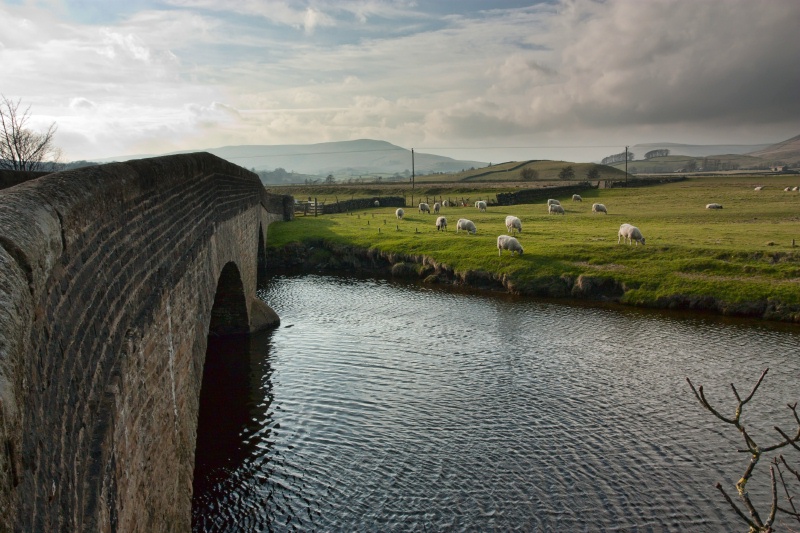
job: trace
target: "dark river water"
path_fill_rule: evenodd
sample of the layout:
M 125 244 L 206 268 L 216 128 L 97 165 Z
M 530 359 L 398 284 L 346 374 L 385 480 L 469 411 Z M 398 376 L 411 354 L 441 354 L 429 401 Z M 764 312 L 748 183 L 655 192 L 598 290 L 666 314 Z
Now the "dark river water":
M 282 324 L 277 330 L 243 341 L 212 342 L 207 359 L 201 401 L 194 489 L 193 526 L 200 531 L 747 531 L 713 485 L 720 481 L 731 495 L 747 463 L 738 434 L 700 407 L 684 379 L 704 385 L 708 396 L 730 416 L 735 406 L 730 383 L 746 396 L 764 368 L 771 369 L 753 401 L 745 408 L 744 421 L 764 446 L 778 440 L 774 424 L 793 434 L 796 426 L 786 405 L 800 397 L 800 328 L 525 300 L 504 296 L 480 295 L 354 278 L 306 276 L 272 278 L 259 295 L 280 314 Z M 768 462 L 764 459 L 748 487 L 756 497 L 765 494 Z

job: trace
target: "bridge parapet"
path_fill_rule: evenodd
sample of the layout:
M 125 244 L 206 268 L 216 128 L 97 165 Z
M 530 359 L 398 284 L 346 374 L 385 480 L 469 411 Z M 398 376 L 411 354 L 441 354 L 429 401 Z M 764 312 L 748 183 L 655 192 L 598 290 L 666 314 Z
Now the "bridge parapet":
M 190 526 L 191 487 L 198 402 L 207 336 L 212 323 L 228 331 L 247 331 L 251 315 L 264 313 L 254 302 L 258 264 L 270 221 L 288 218 L 285 208 L 292 200 L 266 194 L 257 175 L 205 152 L 131 161 L 55 173 L 0 191 L 0 510 L 0 530 L 92 530 L 103 531 L 188 530 Z

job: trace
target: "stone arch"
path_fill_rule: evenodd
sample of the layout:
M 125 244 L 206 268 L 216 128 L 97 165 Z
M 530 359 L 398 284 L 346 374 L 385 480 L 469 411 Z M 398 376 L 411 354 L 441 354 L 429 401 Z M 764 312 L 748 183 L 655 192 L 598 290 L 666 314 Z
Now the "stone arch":
M 223 268 L 218 280 L 217 288 L 211 313 L 208 336 L 244 335 L 249 333 L 250 329 L 247 305 L 247 299 L 244 292 L 244 287 L 239 269 L 234 262 L 228 262 Z

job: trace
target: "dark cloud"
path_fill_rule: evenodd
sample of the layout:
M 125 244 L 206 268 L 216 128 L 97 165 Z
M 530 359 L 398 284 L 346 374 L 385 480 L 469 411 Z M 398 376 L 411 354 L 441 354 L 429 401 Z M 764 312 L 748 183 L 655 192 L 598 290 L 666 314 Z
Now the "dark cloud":
M 581 15 L 590 9 L 593 17 L 575 16 L 570 20 L 576 41 L 564 47 L 559 72 L 566 81 L 549 95 L 561 110 L 567 108 L 589 126 L 636 124 L 713 123 L 720 124 L 785 122 L 800 119 L 800 99 L 796 96 L 800 83 L 800 69 L 793 67 L 800 55 L 800 41 L 797 37 L 797 22 L 800 18 L 800 2 L 757 2 L 745 1 L 708 2 L 662 1 L 643 2 L 622 0 L 595 5 L 579 2 Z

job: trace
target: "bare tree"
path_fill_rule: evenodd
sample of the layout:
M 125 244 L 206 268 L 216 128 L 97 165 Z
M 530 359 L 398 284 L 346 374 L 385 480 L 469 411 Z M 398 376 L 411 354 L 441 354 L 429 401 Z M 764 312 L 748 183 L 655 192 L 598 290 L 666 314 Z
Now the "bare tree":
M 573 167 L 571 165 L 564 167 L 559 171 L 558 175 L 559 179 L 564 180 L 569 180 L 573 179 L 575 175 Z
M 530 181 L 538 179 L 539 175 L 538 171 L 530 167 L 523 167 L 520 172 L 520 178 L 525 181 Z
M 781 512 L 800 522 L 800 516 L 793 501 L 792 490 L 783 475 L 783 468 L 800 482 L 800 473 L 788 465 L 782 455 L 771 460 L 770 472 L 771 484 L 771 502 L 766 519 L 762 518 L 746 489 L 746 485 L 751 478 L 757 464 L 763 455 L 788 446 L 800 451 L 800 418 L 797 411 L 797 402 L 788 405 L 798 426 L 794 436 L 790 436 L 777 426 L 773 427 L 782 439 L 773 445 L 762 446 L 757 443 L 741 422 L 741 418 L 744 406 L 751 400 L 770 369 L 766 368 L 748 396 L 742 400 L 734 384 L 730 385 L 737 402 L 733 417 L 726 417 L 710 404 L 704 393 L 703 386 L 695 387 L 688 377 L 686 379 L 694 394 L 703 407 L 725 423 L 734 426 L 743 437 L 746 447 L 739 452 L 750 454 L 750 460 L 742 476 L 735 485 L 743 510 L 728 494 L 719 482 L 715 485 L 741 520 L 748 524 L 750 533 L 772 533 L 777 512 Z M 787 506 L 780 506 L 778 499 L 778 480 L 781 485 L 787 501 Z
M 31 117 L 30 112 L 30 106 L 24 109 L 20 109 L 21 99 L 14 101 L 0 94 L 0 168 L 13 170 L 32 171 L 44 170 L 50 164 L 57 163 L 61 156 L 61 152 L 53 143 L 54 137 L 57 127 L 54 121 L 44 133 L 35 132 L 28 128 L 28 122 Z

